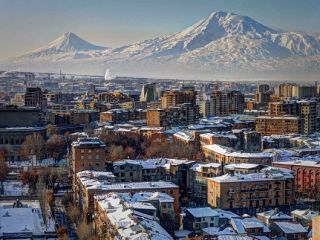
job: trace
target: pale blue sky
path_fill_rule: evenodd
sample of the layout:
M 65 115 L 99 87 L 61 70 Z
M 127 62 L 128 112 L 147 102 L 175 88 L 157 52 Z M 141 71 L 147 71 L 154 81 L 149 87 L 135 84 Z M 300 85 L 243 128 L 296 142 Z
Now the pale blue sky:
M 114 47 L 129 43 L 179 31 L 205 17 L 214 11 L 231 11 L 238 14 L 249 16 L 268 26 L 292 30 L 320 32 L 320 0 L 189 0 L 67 0 L 0 0 L 0 59 L 18 55 L 42 46 L 55 39 L 65 32 L 70 31 L 95 44 Z

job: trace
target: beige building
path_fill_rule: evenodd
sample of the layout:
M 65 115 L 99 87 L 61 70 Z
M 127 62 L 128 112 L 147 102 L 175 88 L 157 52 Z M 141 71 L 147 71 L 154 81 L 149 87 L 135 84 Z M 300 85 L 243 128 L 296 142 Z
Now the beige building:
M 260 116 L 256 118 L 256 131 L 260 133 L 264 136 L 275 135 L 283 135 L 293 133 L 300 133 L 301 131 L 301 121 L 299 117 L 289 116 Z
M 255 213 L 256 209 L 281 208 L 288 207 L 294 203 L 294 176 L 289 172 L 271 168 L 262 170 L 260 173 L 246 174 L 228 174 L 221 176 L 212 178 L 208 178 L 208 204 L 213 207 L 217 208 L 228 209 L 240 213 Z
M 320 240 L 320 216 L 316 216 L 318 217 L 314 217 L 312 220 L 312 240 Z

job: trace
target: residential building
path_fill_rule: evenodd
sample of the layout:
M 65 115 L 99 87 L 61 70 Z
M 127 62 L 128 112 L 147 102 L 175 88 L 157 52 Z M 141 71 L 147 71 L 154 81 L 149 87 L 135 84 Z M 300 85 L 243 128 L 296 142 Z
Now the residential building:
M 286 214 L 281 211 L 278 211 L 280 210 L 276 208 L 268 211 L 262 212 L 256 214 L 258 219 L 263 223 L 270 227 L 272 223 L 277 222 L 292 222 L 293 218 L 289 215 Z
M 161 98 L 161 106 L 163 109 L 172 107 L 176 107 L 182 104 L 188 103 L 189 104 L 193 107 L 196 105 L 196 100 L 197 92 L 192 88 L 185 88 L 187 89 L 177 90 L 166 90 Z
M 86 125 L 90 123 L 91 122 L 98 121 L 99 119 L 99 112 L 95 110 L 62 110 L 58 111 L 49 111 L 47 114 L 47 118 L 49 122 L 50 123 L 56 125 Z
M 180 126 L 184 126 L 197 123 L 199 120 L 199 109 L 197 105 L 193 106 L 189 103 L 184 103 L 186 104 L 183 104 L 178 107 L 171 107 L 164 109 L 148 109 L 147 114 L 147 126 L 152 127 L 161 127 Z
M 243 134 L 243 143 L 242 141 L 243 151 L 245 152 L 252 153 L 256 152 L 260 152 L 262 148 L 261 143 L 261 135 L 259 132 L 253 131 L 244 131 Z
M 115 124 L 118 123 L 123 123 L 134 120 L 145 120 L 147 116 L 146 115 L 146 110 L 140 109 L 112 109 L 105 112 L 101 112 L 100 115 L 100 122 L 111 122 Z
M 260 134 L 264 136 L 275 135 L 283 135 L 293 133 L 300 133 L 301 131 L 301 120 L 299 117 L 291 116 L 260 116 L 256 118 L 256 131 L 260 133 Z
M 237 151 L 232 148 L 216 144 L 212 144 L 214 145 L 204 145 L 202 148 L 205 157 L 211 161 L 216 162 L 223 164 L 238 163 L 250 163 L 266 165 L 271 165 L 271 163 L 273 159 L 273 154 L 269 152 L 263 152 L 251 153 L 241 152 Z
M 320 216 L 320 215 L 319 211 L 315 211 L 310 209 L 296 209 L 292 211 L 291 210 L 291 215 L 293 219 L 294 222 L 298 222 L 299 223 L 305 227 L 308 227 L 312 225 L 312 223 L 313 219 L 319 216 Z
M 178 218 L 179 212 L 179 187 L 171 182 L 158 181 L 148 182 L 141 182 L 119 183 L 117 182 L 113 183 L 108 180 L 103 180 L 91 179 L 86 176 L 85 177 L 77 174 L 76 182 L 74 185 L 74 197 L 76 202 L 85 214 L 89 220 L 92 219 L 92 215 L 94 212 L 94 196 L 115 192 L 116 193 L 130 193 L 132 194 L 142 192 L 160 192 L 168 194 L 174 199 L 174 205 L 173 207 L 175 215 L 175 220 L 179 219 Z
M 255 213 L 257 209 L 284 208 L 289 208 L 294 202 L 294 176 L 289 172 L 276 169 L 263 169 L 260 173 L 246 174 L 226 174 L 222 176 L 212 178 L 208 178 L 208 203 L 210 206 L 230 210 L 237 213 Z
M 183 220 L 184 221 L 183 225 L 185 229 L 192 231 L 196 233 L 201 233 L 203 228 L 214 227 L 218 227 L 219 225 L 219 213 L 217 212 L 213 209 L 209 207 L 200 207 L 198 208 L 187 208 L 185 212 L 185 216 Z
M 97 138 L 87 138 L 83 137 L 85 138 L 80 138 L 76 141 L 71 144 L 72 148 L 71 152 L 72 160 L 72 168 L 74 175 L 78 172 L 86 170 L 90 170 L 105 171 L 106 167 L 105 163 L 106 161 L 106 145 L 101 141 Z
M 188 182 L 189 188 L 188 197 L 189 195 L 189 202 L 192 202 L 198 206 L 205 206 L 207 203 L 207 178 L 211 177 L 220 176 L 222 172 L 222 168 L 221 164 L 217 163 L 195 163 L 190 169 L 190 173 Z
M 230 223 L 235 232 L 241 236 L 245 236 L 245 239 L 250 239 L 250 237 L 253 237 L 253 239 L 260 239 L 257 237 L 266 237 L 270 236 L 271 230 L 264 224 L 260 222 L 257 218 L 253 217 L 247 217 L 243 218 L 231 218 Z
M 170 234 L 157 222 L 157 218 L 151 212 L 155 210 L 152 204 L 145 202 L 133 202 L 127 198 L 120 194 L 114 193 L 108 193 L 95 197 L 95 215 L 97 216 L 94 221 L 97 237 L 100 239 L 154 239 L 173 240 Z
M 318 217 L 314 217 L 312 220 L 312 239 L 315 240 L 320 240 L 320 216 L 316 216 Z
M 47 101 L 45 96 L 44 93 L 41 88 L 37 87 L 29 87 L 26 89 L 25 98 L 25 106 L 30 107 L 35 107 L 40 109 L 43 111 L 45 111 L 47 107 Z
M 213 100 L 215 105 L 214 110 L 215 115 L 217 116 L 221 116 L 233 114 L 242 114 L 245 108 L 244 95 L 239 91 L 223 91 L 215 90 L 213 94 Z
M 294 173 L 295 179 L 296 192 L 301 195 L 306 197 L 313 198 L 313 199 L 319 197 L 320 187 L 320 161 L 304 160 L 296 160 L 292 161 L 274 162 L 271 164 L 275 167 L 290 169 Z
M 286 222 L 274 222 L 271 226 L 272 233 L 279 237 L 282 237 L 289 240 L 307 240 L 308 238 L 308 232 L 300 223 Z

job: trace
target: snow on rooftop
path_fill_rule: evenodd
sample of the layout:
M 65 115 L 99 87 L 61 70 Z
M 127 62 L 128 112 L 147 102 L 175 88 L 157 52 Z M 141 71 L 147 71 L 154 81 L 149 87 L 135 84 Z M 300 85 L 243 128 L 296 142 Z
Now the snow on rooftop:
M 238 164 L 229 164 L 225 166 L 225 168 L 230 170 L 239 169 L 253 169 L 259 167 L 259 164 L 254 164 L 244 163 L 240 163 Z
M 205 217 L 217 217 L 220 215 L 215 210 L 209 207 L 200 207 L 196 208 L 187 208 L 186 211 L 187 211 L 196 218 Z
M 320 168 L 320 159 L 316 160 L 309 160 L 299 159 L 301 160 L 285 161 L 276 162 L 276 164 L 284 165 L 288 165 L 303 166 L 315 167 Z
M 270 231 L 270 229 L 259 221 L 257 218 L 253 217 L 249 218 L 245 218 L 243 219 L 235 218 L 231 219 L 230 223 L 237 233 L 241 234 L 245 234 L 246 233 L 246 229 L 257 228 L 262 228 L 264 233 L 269 233 Z
M 202 231 L 203 231 L 205 235 L 216 236 L 221 236 L 232 235 L 236 235 L 237 233 L 230 227 L 224 228 L 226 229 L 222 229 L 219 227 L 206 227 L 208 228 L 203 228 Z
M 48 219 L 47 225 L 44 224 L 40 207 L 39 202 L 33 202 L 29 205 L 24 201 L 22 202 L 23 206 L 19 208 L 13 208 L 13 201 L 9 203 L 1 203 L 0 208 L 0 238 L 6 234 L 16 234 L 16 238 L 23 236 L 28 233 L 34 235 L 32 236 L 37 236 L 41 237 L 47 232 L 55 233 L 55 223 L 52 219 Z
M 238 152 L 233 149 L 229 147 L 223 146 L 218 144 L 214 144 L 212 145 L 208 145 L 202 146 L 206 149 L 220 154 L 225 155 L 229 157 L 246 158 L 271 158 L 273 157 L 273 153 L 267 152 L 249 153 L 242 152 Z
M 291 173 L 287 172 L 282 172 L 279 170 L 280 171 L 276 171 L 272 172 L 272 171 L 258 173 L 244 174 L 234 173 L 236 174 L 226 174 L 218 177 L 208 178 L 216 182 L 246 182 L 259 181 L 263 181 L 279 179 L 285 179 L 294 178 L 294 177 Z
M 177 165 L 186 163 L 191 162 L 187 160 L 183 160 L 164 158 L 155 158 L 157 159 L 138 160 L 126 160 L 114 162 L 113 165 L 114 167 L 121 166 L 128 163 L 142 166 L 143 169 L 155 169 L 161 167 L 165 167 L 169 164 L 170 165 Z
M 284 233 L 289 234 L 301 233 L 305 233 L 309 232 L 299 223 L 285 222 L 274 222 Z
M 203 171 L 203 168 L 220 168 L 221 166 L 221 164 L 219 163 L 198 163 L 194 164 L 191 168 L 192 171 L 196 171 L 200 172 Z
M 117 234 L 119 239 L 139 239 L 143 240 L 152 239 L 159 240 L 174 239 L 154 220 L 153 220 L 151 216 L 145 218 L 143 214 L 136 215 L 132 208 L 132 206 L 126 202 L 124 198 L 119 195 L 115 193 L 111 193 L 101 196 L 96 196 L 95 198 L 99 205 L 105 212 L 112 225 L 116 226 Z

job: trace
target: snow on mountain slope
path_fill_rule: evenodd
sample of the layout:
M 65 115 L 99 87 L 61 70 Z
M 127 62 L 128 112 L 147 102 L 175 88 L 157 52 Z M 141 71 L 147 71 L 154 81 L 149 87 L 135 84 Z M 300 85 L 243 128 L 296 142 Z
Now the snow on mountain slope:
M 208 17 L 177 33 L 143 41 L 116 48 L 105 48 L 96 46 L 83 40 L 74 34 L 67 33 L 46 46 L 19 57 L 9 64 L 9 66 L 25 70 L 38 68 L 40 66 L 68 70 L 87 70 L 103 73 L 107 67 L 117 69 L 117 74 L 150 75 L 154 76 L 164 74 L 175 76 L 193 73 L 210 75 L 217 73 L 247 73 L 288 72 L 296 75 L 297 68 L 302 75 L 311 71 L 320 74 L 320 34 L 311 34 L 300 32 L 289 32 L 268 27 L 246 16 L 242 16 L 228 12 L 214 12 Z
M 249 61 L 253 59 L 259 59 L 263 60 L 273 58 L 283 58 L 295 55 L 304 56 L 315 55 L 320 53 L 320 41 L 314 37 L 304 34 L 289 32 L 280 32 L 267 27 L 248 17 L 225 12 L 215 12 L 205 19 L 182 31 L 175 34 L 140 42 L 119 48 L 108 50 L 104 53 L 107 58 L 119 61 L 122 57 L 128 60 L 138 60 L 156 58 L 174 59 L 178 58 L 180 62 L 187 62 L 189 59 L 191 62 L 209 59 L 215 59 L 220 56 L 222 60 L 224 57 L 230 58 L 230 54 L 236 58 L 245 59 Z
M 32 58 L 35 59 L 41 57 L 52 57 L 53 55 L 57 55 L 55 60 L 74 58 L 74 59 L 85 58 L 94 56 L 94 53 L 108 49 L 105 47 L 97 46 L 90 43 L 82 39 L 75 34 L 71 32 L 65 32 L 62 36 L 51 42 L 45 46 L 30 52 L 17 58 L 17 60 L 22 59 L 28 59 Z

